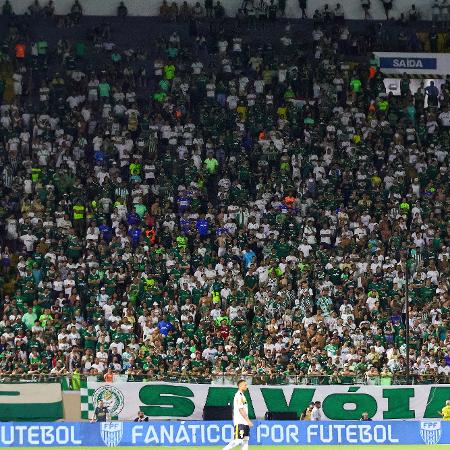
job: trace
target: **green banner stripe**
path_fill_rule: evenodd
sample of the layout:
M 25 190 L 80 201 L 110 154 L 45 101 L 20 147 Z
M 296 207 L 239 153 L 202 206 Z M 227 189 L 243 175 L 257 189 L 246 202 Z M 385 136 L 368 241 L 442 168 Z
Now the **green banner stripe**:
M 20 396 L 20 392 L 18 391 L 0 391 L 0 396 Z
M 63 405 L 62 400 L 58 402 L 50 403 L 2 403 L 0 409 L 0 421 L 54 421 L 63 418 Z

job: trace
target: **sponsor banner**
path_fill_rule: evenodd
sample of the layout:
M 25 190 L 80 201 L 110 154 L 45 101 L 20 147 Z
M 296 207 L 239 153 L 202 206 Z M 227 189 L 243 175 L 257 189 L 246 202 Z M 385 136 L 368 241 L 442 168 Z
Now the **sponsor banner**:
M 358 420 L 364 411 L 374 420 L 439 418 L 438 412 L 450 397 L 450 386 L 439 385 L 389 386 L 347 386 L 343 385 L 323 386 L 300 386 L 296 385 L 276 386 L 257 386 L 251 385 L 246 394 L 248 402 L 250 419 L 264 419 L 266 412 L 296 412 L 299 416 L 311 401 L 322 401 L 324 417 L 331 420 Z M 81 397 L 82 419 L 92 419 L 94 410 L 100 400 L 104 401 L 112 418 L 122 420 L 133 420 L 139 410 L 152 419 L 176 419 L 197 420 L 202 419 L 204 406 L 213 406 L 224 407 L 232 404 L 236 386 L 224 386 L 189 384 L 147 383 L 141 382 L 119 382 L 111 384 L 94 382 L 88 382 L 81 387 Z
M 63 418 L 63 408 L 61 387 L 60 383 L 18 383 L 14 384 L 0 384 L 0 421 L 52 421 Z
M 0 447 L 22 447 L 35 446 L 44 447 L 67 446 L 106 446 L 110 447 L 121 446 L 161 446 L 224 445 L 233 439 L 233 425 L 229 422 L 215 422 L 185 421 L 177 422 L 161 421 L 154 422 L 57 423 L 32 423 L 28 424 L 0 423 Z M 436 421 L 352 422 L 348 421 L 328 422 L 301 422 L 255 421 L 250 436 L 250 445 L 327 445 L 390 444 L 406 445 L 421 444 L 450 444 L 450 422 Z
M 405 73 L 409 75 L 415 74 L 440 75 L 445 75 L 450 73 L 450 54 L 446 54 L 442 53 L 438 54 L 416 53 L 403 53 L 381 52 L 375 52 L 375 54 L 379 59 L 379 64 L 381 72 L 388 74 L 403 74 Z

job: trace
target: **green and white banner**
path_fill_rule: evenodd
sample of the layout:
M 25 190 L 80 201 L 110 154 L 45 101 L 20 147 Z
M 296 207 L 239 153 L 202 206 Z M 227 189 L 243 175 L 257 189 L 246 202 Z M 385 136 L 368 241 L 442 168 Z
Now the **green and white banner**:
M 13 384 L 0 384 L 0 421 L 54 421 L 63 418 L 63 407 L 61 386 L 60 383 L 17 383 Z
M 331 420 L 358 420 L 363 412 L 368 412 L 369 416 L 375 420 L 394 419 L 418 419 L 439 417 L 438 412 L 450 397 L 450 386 L 440 385 L 394 386 L 347 386 L 343 385 L 323 386 L 307 386 L 290 385 L 286 386 L 250 386 L 247 394 L 249 407 L 249 414 L 251 418 L 263 419 L 266 412 L 295 412 L 299 414 L 306 408 L 311 401 L 321 401 L 324 415 Z M 111 416 L 120 420 L 133 420 L 141 409 L 149 418 L 202 419 L 204 406 L 225 406 L 231 404 L 237 386 L 218 386 L 212 385 L 126 382 L 118 382 L 110 384 L 89 381 L 81 387 L 81 397 L 82 419 L 92 418 L 93 412 L 99 401 L 103 400 Z

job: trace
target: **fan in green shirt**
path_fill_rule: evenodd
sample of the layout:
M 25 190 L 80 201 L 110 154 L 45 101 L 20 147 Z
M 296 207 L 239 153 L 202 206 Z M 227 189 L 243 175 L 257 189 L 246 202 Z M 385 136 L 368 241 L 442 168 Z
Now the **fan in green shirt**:
M 77 58 L 84 58 L 84 57 L 86 53 L 86 44 L 82 41 L 78 41 L 75 45 L 75 54 Z
M 358 78 L 352 78 L 351 82 L 350 83 L 351 88 L 353 92 L 357 93 L 361 92 L 362 83 L 361 82 Z
M 219 164 L 217 160 L 217 159 L 214 158 L 210 156 L 209 157 L 205 159 L 204 164 L 206 172 L 210 175 L 211 175 L 215 174 Z
M 37 319 L 38 318 L 36 314 L 33 310 L 33 308 L 29 307 L 27 313 L 24 314 L 22 318 L 22 321 L 29 330 L 33 327 L 35 322 Z
M 101 97 L 105 98 L 110 96 L 110 89 L 111 89 L 110 85 L 106 81 L 102 81 L 98 86 L 99 92 L 100 97 Z

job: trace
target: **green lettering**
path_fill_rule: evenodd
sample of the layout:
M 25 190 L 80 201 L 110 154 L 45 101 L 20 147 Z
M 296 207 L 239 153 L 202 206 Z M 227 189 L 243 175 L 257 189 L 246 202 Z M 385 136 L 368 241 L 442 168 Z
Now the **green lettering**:
M 300 416 L 301 414 L 307 407 L 312 400 L 315 392 L 315 388 L 294 388 L 289 404 L 287 404 L 283 389 L 273 388 L 275 389 L 261 388 L 261 392 L 263 396 L 268 411 L 273 412 L 295 412 Z
M 166 416 L 175 417 L 188 417 L 192 415 L 195 409 L 195 403 L 186 397 L 194 397 L 192 390 L 185 386 L 179 385 L 146 385 L 139 390 L 139 397 L 141 402 L 149 406 L 141 406 L 140 409 L 146 415 L 150 417 Z
M 375 398 L 368 394 L 350 393 L 344 393 L 340 394 L 332 394 L 326 397 L 322 406 L 324 414 L 331 420 L 359 420 L 363 412 L 368 412 L 369 417 L 373 417 L 377 411 L 377 403 Z M 348 404 L 355 404 L 355 409 L 346 409 L 344 406 Z
M 431 387 L 428 398 L 426 409 L 424 413 L 424 418 L 436 418 L 440 417 L 439 412 L 445 404 L 446 400 L 450 399 L 450 387 Z
M 208 393 L 206 401 L 205 406 L 226 406 L 233 405 L 234 395 L 236 394 L 237 388 L 233 387 L 209 387 Z M 247 400 L 249 417 L 251 419 L 255 419 L 255 415 L 251 397 L 248 390 L 245 394 Z
M 414 397 L 414 388 L 394 388 L 390 389 L 383 389 L 383 398 L 388 398 L 388 410 L 383 412 L 383 419 L 411 419 L 415 418 L 415 411 L 410 409 L 410 403 L 409 399 Z

